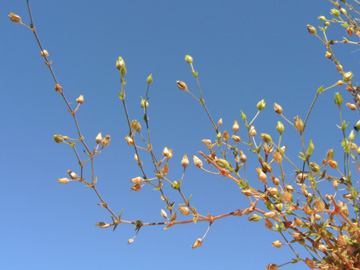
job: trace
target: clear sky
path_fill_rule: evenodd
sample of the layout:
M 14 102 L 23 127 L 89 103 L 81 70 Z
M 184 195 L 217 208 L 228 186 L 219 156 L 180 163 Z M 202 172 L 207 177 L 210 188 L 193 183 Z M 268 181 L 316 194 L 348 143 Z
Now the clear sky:
M 147 186 L 138 192 L 132 192 L 129 180 L 141 174 L 133 158 L 133 150 L 124 139 L 128 130 L 118 93 L 120 87 L 118 70 L 114 67 L 117 57 L 123 56 L 127 67 L 127 101 L 131 119 L 141 120 L 140 96 L 145 96 L 147 76 L 152 72 L 154 81 L 150 88 L 149 113 L 154 150 L 160 156 L 164 145 L 174 150 L 169 176 L 174 181 L 181 177 L 181 161 L 183 154 L 193 155 L 199 150 L 206 151 L 201 139 L 215 139 L 211 124 L 201 106 L 175 86 L 177 80 L 186 81 L 190 90 L 196 91 L 196 83 L 184 58 L 186 54 L 192 55 L 207 106 L 215 120 L 223 117 L 223 129 L 230 130 L 235 118 L 241 123 L 240 110 L 244 111 L 250 119 L 255 115 L 257 102 L 264 98 L 267 106 L 255 123 L 258 133 L 267 132 L 277 139 L 275 127 L 280 118 L 273 112 L 272 105 L 275 101 L 283 106 L 285 115 L 291 119 L 298 114 L 303 119 L 319 86 L 328 86 L 341 79 L 333 64 L 324 57 L 325 50 L 320 41 L 307 33 L 306 24 L 319 25 L 318 15 L 329 16 L 330 3 L 324 0 L 280 1 L 259 0 L 255 1 L 92 1 L 33 1 L 32 6 L 35 25 L 45 49 L 49 51 L 53 67 L 71 105 L 76 106 L 75 99 L 82 93 L 86 98 L 77 116 L 86 140 L 95 147 L 94 139 L 98 132 L 111 135 L 111 143 L 96 160 L 95 167 L 99 191 L 114 211 L 124 210 L 122 217 L 127 220 L 141 219 L 145 222 L 163 221 L 159 210 L 165 206 L 159 194 Z M 25 23 L 29 22 L 25 1 L 13 0 L 0 2 L 1 48 L 0 52 L 1 126 L 2 134 L 0 203 L 2 215 L 1 222 L 0 268 L 5 269 L 167 269 L 263 269 L 269 263 L 284 263 L 295 257 L 287 247 L 272 248 L 270 244 L 281 236 L 264 228 L 264 222 L 249 223 L 246 216 L 226 218 L 215 222 L 200 248 L 190 249 L 195 239 L 203 236 L 208 224 L 203 223 L 175 226 L 165 231 L 160 227 L 143 227 L 132 245 L 125 245 L 134 234 L 134 226 L 122 224 L 115 231 L 94 227 L 95 221 L 111 222 L 109 214 L 95 203 L 99 202 L 93 191 L 76 182 L 65 185 L 58 184 L 57 179 L 65 176 L 68 169 L 78 171 L 76 160 L 69 147 L 54 143 L 52 136 L 56 133 L 76 137 L 76 130 L 61 98 L 54 90 L 54 84 L 31 32 L 24 27 L 12 23 L 7 15 L 10 11 L 19 14 Z M 219 215 L 249 206 L 237 185 L 223 177 L 212 177 L 190 164 L 183 182 L 183 191 L 188 196 L 192 194 L 192 202 L 200 213 Z M 338 113 L 333 101 L 335 89 L 321 96 L 308 123 L 309 133 L 305 140 L 313 139 L 319 163 L 329 148 L 338 148 L 341 132 L 336 128 Z M 357 74 L 360 56 L 355 47 L 343 47 L 343 66 Z M 284 140 L 295 159 L 301 149 L 300 138 L 287 124 Z M 181 203 L 179 195 L 167 186 L 166 190 L 173 201 Z M 335 40 L 346 34 L 335 27 L 331 32 Z M 249 157 L 248 171 L 256 165 L 256 156 Z M 344 88 L 338 87 L 346 102 L 352 101 Z M 258 182 L 255 171 L 247 175 L 249 181 Z M 357 121 L 353 114 L 344 114 L 351 123 Z M 304 264 L 300 263 L 285 269 L 303 269 Z M 153 168 L 149 162 L 144 167 L 150 175 Z M 246 136 L 242 125 L 239 135 Z

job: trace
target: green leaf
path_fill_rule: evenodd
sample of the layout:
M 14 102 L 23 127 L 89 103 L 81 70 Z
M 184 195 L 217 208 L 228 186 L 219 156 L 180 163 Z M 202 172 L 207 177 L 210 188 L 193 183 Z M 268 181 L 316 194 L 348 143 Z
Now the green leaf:
M 324 86 L 323 85 L 319 87 L 317 91 L 317 94 L 321 94 L 323 92 Z
M 120 90 L 119 92 L 119 98 L 122 100 L 126 99 L 125 98 L 125 93 L 122 93 Z
M 246 116 L 242 110 L 240 111 L 241 113 L 241 117 L 245 122 L 246 120 Z
M 97 182 L 97 177 L 95 177 L 92 181 L 92 183 L 90 184 L 95 185 Z

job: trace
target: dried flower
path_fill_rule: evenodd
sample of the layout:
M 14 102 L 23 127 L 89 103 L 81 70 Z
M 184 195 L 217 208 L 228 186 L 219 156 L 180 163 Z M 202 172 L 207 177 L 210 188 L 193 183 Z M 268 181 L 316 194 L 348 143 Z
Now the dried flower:
M 237 120 L 235 120 L 233 126 L 232 125 L 232 130 L 236 133 L 239 129 L 239 125 Z
M 306 265 L 311 269 L 314 269 L 316 266 L 315 262 L 312 260 L 308 258 L 306 258 L 305 261 Z
M 198 157 L 194 155 L 193 158 L 194 163 L 196 167 L 201 168 L 203 167 L 203 163 Z
M 236 142 L 241 142 L 241 138 L 240 137 L 236 135 L 232 135 L 231 138 Z
M 58 181 L 59 183 L 66 184 L 70 182 L 71 181 L 67 178 L 59 178 Z
M 265 227 L 268 229 L 272 229 L 273 225 L 273 224 L 269 219 L 265 219 Z
M 41 50 L 41 56 L 44 57 L 48 57 L 49 55 L 48 51 L 47 50 L 43 50 L 42 52 Z
M 179 207 L 180 212 L 184 215 L 188 215 L 189 213 L 190 212 L 188 207 Z
M 336 161 L 332 160 L 328 160 L 328 164 L 329 164 L 331 168 L 336 169 L 337 169 L 338 165 L 338 163 Z
M 263 172 L 261 168 L 256 168 L 256 170 L 258 174 L 258 179 L 265 184 L 266 184 L 267 180 L 267 175 Z
M 329 51 L 326 51 L 325 53 L 325 57 L 329 59 L 331 59 L 332 55 Z
M 11 12 L 8 16 L 9 16 L 12 22 L 17 23 L 21 23 L 21 17 Z
M 79 104 L 83 104 L 84 100 L 84 96 L 82 95 L 80 95 L 76 100 L 77 103 Z
M 279 248 L 283 245 L 282 244 L 281 241 L 277 240 L 278 241 L 274 241 L 272 244 L 272 246 Z
M 283 110 L 283 109 L 279 104 L 275 103 L 274 103 L 273 107 L 275 112 L 279 114 L 282 114 Z
M 253 137 L 257 135 L 255 134 L 257 134 L 254 126 L 251 126 L 250 129 L 249 133 L 251 137 L 252 136 Z
M 140 184 L 145 180 L 141 177 L 140 176 L 133 178 L 129 181 L 132 183 L 136 184 Z
M 203 239 L 201 238 L 197 238 L 195 242 L 191 247 L 192 247 L 192 249 L 199 247 L 202 245 Z
M 141 188 L 140 184 L 136 184 L 130 189 L 133 191 L 139 191 Z
M 136 120 L 132 120 L 131 124 L 130 128 L 131 126 L 131 129 L 136 130 L 134 131 L 140 132 L 141 128 L 141 127 L 140 123 Z
M 134 143 L 134 142 L 133 138 L 132 138 L 128 136 L 125 137 L 125 138 L 127 142 L 128 145 L 133 145 Z
M 246 156 L 243 152 L 244 151 L 240 150 L 240 158 L 241 162 L 245 163 L 247 161 L 247 157 Z
M 277 178 L 273 176 L 271 176 L 271 179 L 274 185 L 279 185 L 280 184 L 280 180 Z
M 63 93 L 63 88 L 58 84 L 56 84 L 55 87 L 55 91 L 60 92 L 58 93 Z
M 270 264 L 266 266 L 266 269 L 269 270 L 278 270 L 279 266 L 275 264 Z
M 102 139 L 102 134 L 103 133 L 99 132 L 95 139 L 95 141 L 98 145 L 99 144 L 101 143 L 103 138 Z
M 182 161 L 181 160 L 181 164 L 185 169 L 189 164 L 189 160 L 187 156 L 187 154 L 184 154 Z
M 274 151 L 273 154 L 273 159 L 276 161 L 274 162 L 281 163 L 282 161 L 282 157 L 279 151 Z
M 109 145 L 110 141 L 110 135 L 106 135 L 106 136 L 107 137 L 103 138 L 102 143 L 102 147 L 105 147 Z

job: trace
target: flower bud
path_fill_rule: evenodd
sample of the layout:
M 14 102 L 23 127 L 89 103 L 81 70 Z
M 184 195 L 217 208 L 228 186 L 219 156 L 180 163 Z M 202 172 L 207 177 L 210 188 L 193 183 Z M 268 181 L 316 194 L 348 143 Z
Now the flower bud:
M 338 17 L 340 14 L 339 10 L 335 9 L 331 9 L 330 12 L 331 15 L 335 17 Z
M 8 16 L 9 16 L 12 22 L 17 23 L 21 23 L 21 17 L 11 12 Z
M 118 57 L 117 61 L 116 62 L 116 68 L 120 71 L 124 66 L 125 68 L 125 63 L 122 57 Z
M 181 164 L 185 169 L 189 164 L 189 160 L 187 156 L 187 154 L 184 154 L 182 161 L 181 160 Z
M 307 28 L 310 34 L 316 34 L 316 28 L 310 25 L 307 25 Z
M 325 53 L 325 57 L 329 59 L 331 59 L 332 55 L 329 51 L 326 51 Z
M 203 167 L 203 163 L 198 157 L 194 155 L 193 158 L 194 163 L 196 167 L 201 168 Z
M 185 57 L 185 61 L 190 64 L 193 62 L 193 58 L 189 55 L 186 55 Z
M 270 135 L 268 134 L 262 133 L 261 136 L 262 140 L 266 143 L 271 143 L 272 141 L 272 139 Z
M 140 104 L 141 106 L 141 108 L 147 108 L 149 105 L 148 101 L 143 99 L 142 99 Z
M 153 82 L 152 74 L 151 74 L 147 77 L 146 81 L 149 85 L 150 84 Z
M 76 100 L 77 103 L 79 104 L 83 104 L 84 100 L 84 96 L 82 95 L 80 95 Z
M 109 145 L 110 141 L 110 135 L 106 135 L 106 136 L 107 137 L 103 138 L 102 143 L 102 147 L 105 147 Z
M 188 215 L 189 213 L 190 212 L 188 207 L 179 207 L 180 212 L 184 215 Z
M 257 107 L 258 110 L 260 111 L 264 109 L 266 104 L 264 99 L 262 99 L 262 100 L 258 102 Z
M 71 181 L 67 178 L 59 178 L 58 181 L 59 183 L 66 184 L 70 182 Z
M 103 138 L 102 139 L 102 134 L 103 133 L 99 132 L 95 139 L 95 141 L 98 145 L 99 144 L 101 143 Z
M 278 121 L 276 128 L 276 129 L 279 133 L 281 135 L 284 131 L 284 126 L 282 122 Z
M 307 152 L 308 157 L 309 156 L 311 156 L 314 150 L 314 145 L 312 141 L 313 140 L 310 140 Z
M 335 103 L 336 105 L 340 107 L 341 106 L 343 101 L 342 97 L 340 93 L 335 93 L 335 99 L 334 97 Z
M 282 114 L 283 110 L 283 109 L 279 104 L 275 103 L 274 102 L 273 108 L 274 106 L 274 111 L 279 114 Z
M 304 130 L 304 124 L 302 120 L 297 115 L 294 119 L 294 125 L 297 130 L 301 132 L 305 131 Z
M 176 82 L 179 89 L 183 91 L 186 90 L 187 90 L 187 86 L 185 82 L 179 81 Z
M 322 21 L 326 21 L 326 17 L 324 16 L 319 16 L 318 19 Z
M 192 248 L 193 249 L 201 246 L 202 244 L 203 239 L 201 238 L 197 238 L 199 239 L 196 239 L 195 243 L 191 246 Z
M 53 136 L 53 140 L 57 143 L 62 143 L 64 141 L 64 137 L 61 135 L 57 134 Z
M 274 241 L 272 244 L 272 246 L 279 248 L 283 245 L 282 244 L 281 241 L 277 240 L 278 241 Z
M 339 72 L 343 71 L 343 66 L 339 64 L 337 64 L 336 67 L 337 71 L 341 71 Z M 341 85 L 339 86 L 343 85 L 344 81 L 340 80 L 338 81 L 341 82 L 341 83 L 337 85 Z
M 41 56 L 44 57 L 48 57 L 49 55 L 48 51 L 47 50 L 43 50 L 42 52 L 41 50 Z
M 127 142 L 127 144 L 131 146 L 132 145 L 134 145 L 134 141 L 133 138 L 132 138 L 128 136 L 125 137 L 125 138 Z
M 229 169 L 230 167 L 230 166 L 229 162 L 224 159 L 216 159 L 215 161 L 217 165 L 221 168 Z
M 340 12 L 345 15 L 347 15 L 347 13 L 346 9 L 342 8 L 340 8 Z
M 331 149 L 329 150 L 328 151 L 326 155 L 328 161 L 329 160 L 333 159 L 334 154 L 334 150 L 333 149 Z
M 141 177 L 140 176 L 133 178 L 129 181 L 132 183 L 136 184 L 140 184 L 145 180 Z
M 346 30 L 348 35 L 349 36 L 351 37 L 352 36 L 354 32 L 354 28 L 349 26 L 349 28 L 348 26 Z
M 218 126 L 221 126 L 223 123 L 223 121 L 221 117 L 218 121 Z
M 252 216 L 248 218 L 248 220 L 253 222 L 257 222 L 263 219 L 264 218 L 256 214 L 253 214 Z
M 355 139 L 355 135 L 354 130 L 351 130 L 351 131 L 348 137 L 351 142 Z

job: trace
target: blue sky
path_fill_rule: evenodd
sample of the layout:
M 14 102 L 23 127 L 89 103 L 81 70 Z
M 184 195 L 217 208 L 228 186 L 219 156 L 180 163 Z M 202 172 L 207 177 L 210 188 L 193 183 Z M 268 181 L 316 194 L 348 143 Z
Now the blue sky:
M 164 146 L 174 149 L 174 156 L 170 163 L 170 178 L 174 180 L 181 178 L 180 162 L 183 154 L 194 155 L 198 150 L 206 151 L 201 139 L 214 139 L 211 124 L 201 106 L 187 94 L 178 90 L 175 81 L 186 81 L 190 90 L 196 90 L 196 83 L 184 58 L 186 54 L 192 54 L 206 103 L 215 120 L 223 118 L 223 129 L 230 130 L 235 118 L 241 123 L 240 109 L 251 119 L 255 114 L 257 101 L 265 98 L 267 106 L 255 123 L 258 133 L 266 132 L 277 138 L 275 127 L 280 118 L 273 112 L 272 105 L 275 101 L 283 106 L 285 115 L 290 119 L 297 115 L 304 118 L 318 87 L 330 85 L 341 78 L 331 62 L 324 57 L 324 46 L 307 32 L 306 24 L 319 25 L 318 15 L 329 16 L 330 5 L 328 1 L 253 1 L 65 1 L 31 1 L 36 28 L 44 47 L 49 51 L 55 72 L 72 106 L 80 93 L 86 96 L 78 114 L 80 126 L 88 142 L 92 143 L 98 132 L 111 135 L 111 144 L 96 160 L 95 170 L 99 180 L 98 189 L 114 211 L 118 212 L 124 207 L 123 218 L 127 220 L 141 219 L 145 222 L 162 221 L 160 210 L 164 205 L 158 193 L 147 187 L 138 192 L 130 191 L 130 179 L 141 174 L 133 158 L 133 150 L 124 140 L 128 130 L 118 93 L 120 87 L 118 70 L 114 67 L 117 57 L 122 56 L 126 60 L 127 71 L 126 99 L 132 119 L 141 120 L 140 96 L 145 96 L 147 76 L 152 72 L 154 81 L 150 88 L 149 113 L 154 152 L 160 155 Z M 2 238 L 0 267 L 6 269 L 104 269 L 114 267 L 130 269 L 219 269 L 226 268 L 263 269 L 269 263 L 284 263 L 294 257 L 288 248 L 275 249 L 270 244 L 281 236 L 264 228 L 264 222 L 249 223 L 246 216 L 226 218 L 215 222 L 200 248 L 192 250 L 190 245 L 205 233 L 208 224 L 203 223 L 175 226 L 165 231 L 160 227 L 143 227 L 132 246 L 125 243 L 134 236 L 134 227 L 123 224 L 114 231 L 95 227 L 94 222 L 111 220 L 108 213 L 97 205 L 98 199 L 92 191 L 77 183 L 59 185 L 57 179 L 66 176 L 66 170 L 78 170 L 74 155 L 68 147 L 53 143 L 52 136 L 57 133 L 75 137 L 74 125 L 60 97 L 54 90 L 54 84 L 31 32 L 24 27 L 11 23 L 7 15 L 10 11 L 18 14 L 28 23 L 26 1 L 13 0 L 0 2 L 0 20 L 2 37 L 0 75 L 1 96 L 2 152 L 0 156 L 2 167 L 0 197 L 2 208 Z M 223 178 L 211 176 L 190 165 L 183 181 L 183 193 L 193 196 L 193 203 L 201 214 L 222 214 L 248 206 L 236 185 Z M 308 123 L 306 140 L 313 139 L 318 163 L 329 148 L 338 148 L 341 133 L 335 125 L 339 115 L 333 101 L 335 89 L 321 96 Z M 354 52 L 357 47 L 340 47 L 344 68 L 356 72 L 359 65 L 360 52 Z M 295 159 L 301 149 L 298 134 L 287 125 L 284 143 L 292 146 L 290 156 Z M 181 199 L 171 188 L 167 188 L 168 195 L 179 204 Z M 334 27 L 329 33 L 340 39 L 345 33 Z M 335 90 L 343 93 L 344 101 L 352 102 L 343 87 Z M 358 119 L 345 110 L 344 116 L 353 123 Z M 249 159 L 248 171 L 256 165 L 256 156 Z M 248 181 L 258 181 L 255 172 L 248 174 Z M 304 265 L 300 263 L 286 269 L 303 269 Z M 150 174 L 153 168 L 149 163 L 145 167 Z M 246 136 L 242 125 L 239 135 Z

